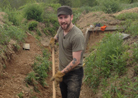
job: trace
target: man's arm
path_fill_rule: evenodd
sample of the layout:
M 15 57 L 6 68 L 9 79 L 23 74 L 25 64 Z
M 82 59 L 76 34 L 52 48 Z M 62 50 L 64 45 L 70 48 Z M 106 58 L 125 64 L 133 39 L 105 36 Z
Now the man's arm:
M 73 59 L 61 72 L 66 74 L 67 73 L 77 66 L 80 62 L 82 51 L 76 51 L 78 52 L 73 52 Z
M 58 41 L 57 33 L 54 37 L 55 40 Z

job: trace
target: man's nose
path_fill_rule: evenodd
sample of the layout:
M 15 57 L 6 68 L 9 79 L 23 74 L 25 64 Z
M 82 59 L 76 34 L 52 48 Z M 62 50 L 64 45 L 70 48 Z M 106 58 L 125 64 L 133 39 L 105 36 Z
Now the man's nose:
M 62 22 L 65 22 L 65 18 L 62 18 Z

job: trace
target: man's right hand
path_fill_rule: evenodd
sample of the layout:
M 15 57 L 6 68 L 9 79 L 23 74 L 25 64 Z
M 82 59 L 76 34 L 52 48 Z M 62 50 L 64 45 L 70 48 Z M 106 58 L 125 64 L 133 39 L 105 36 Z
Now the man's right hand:
M 55 39 L 53 37 L 50 39 L 49 46 L 49 50 L 51 51 L 53 47 L 54 49 L 55 45 Z

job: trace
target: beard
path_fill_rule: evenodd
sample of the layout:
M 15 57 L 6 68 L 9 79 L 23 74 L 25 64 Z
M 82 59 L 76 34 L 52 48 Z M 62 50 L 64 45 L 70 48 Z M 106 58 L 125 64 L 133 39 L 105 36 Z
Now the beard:
M 67 23 L 63 22 L 65 23 L 61 23 L 60 25 L 63 30 L 68 30 L 68 29 L 70 26 L 71 22 Z

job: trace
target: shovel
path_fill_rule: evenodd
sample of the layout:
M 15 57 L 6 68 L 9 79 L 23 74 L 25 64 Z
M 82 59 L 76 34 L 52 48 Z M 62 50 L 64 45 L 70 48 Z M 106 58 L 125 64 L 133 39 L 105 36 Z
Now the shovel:
M 54 56 L 55 52 L 54 47 L 52 47 L 52 74 L 54 77 L 55 73 L 55 54 Z M 56 94 L 55 81 L 53 81 L 53 98 L 56 98 Z

